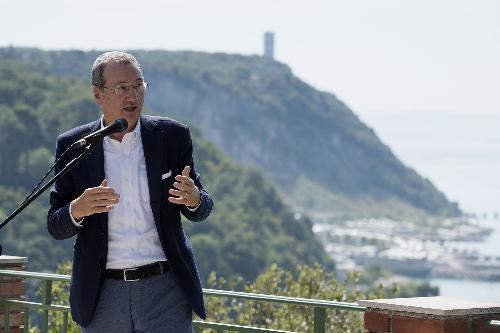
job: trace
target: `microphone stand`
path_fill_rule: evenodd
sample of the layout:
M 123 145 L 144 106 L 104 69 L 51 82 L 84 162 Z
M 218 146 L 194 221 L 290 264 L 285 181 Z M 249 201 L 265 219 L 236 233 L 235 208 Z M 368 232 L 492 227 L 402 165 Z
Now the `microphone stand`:
M 28 206 L 38 197 L 50 186 L 55 182 L 62 177 L 79 163 L 83 157 L 89 154 L 91 150 L 96 145 L 92 144 L 84 148 L 86 150 L 77 157 L 72 160 L 58 173 L 47 183 L 37 191 L 30 196 L 13 212 L 0 224 L 0 230 L 6 225 L 15 217 Z M 0 245 L 0 255 L 2 255 L 3 251 L 1 244 Z

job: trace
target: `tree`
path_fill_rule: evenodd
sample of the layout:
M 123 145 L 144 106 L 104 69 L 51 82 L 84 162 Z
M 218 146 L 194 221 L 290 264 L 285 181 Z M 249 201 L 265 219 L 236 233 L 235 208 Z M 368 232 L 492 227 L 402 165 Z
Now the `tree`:
M 66 282 L 54 282 L 52 288 L 52 304 L 63 305 L 69 306 L 69 284 Z M 49 332 L 63 332 L 63 314 L 60 312 L 49 312 Z M 71 262 L 66 262 L 66 263 L 59 265 L 57 272 L 59 274 L 71 275 L 72 266 Z M 80 329 L 78 325 L 72 320 L 71 313 L 68 316 L 68 333 L 80 333 Z M 30 329 L 30 333 L 39 333 L 38 327 L 34 327 Z M 42 287 L 37 291 L 37 295 L 42 296 Z
M 357 284 L 359 275 L 355 273 L 349 274 L 342 282 L 336 281 L 334 273 L 328 272 L 321 265 L 309 266 L 303 265 L 297 266 L 293 272 L 285 270 L 274 264 L 257 277 L 254 282 L 244 283 L 243 288 L 245 292 L 263 294 L 346 302 L 355 302 L 361 299 L 379 298 L 384 297 L 384 291 L 382 285 L 369 293 L 364 293 Z M 313 309 L 295 305 L 239 300 L 211 296 L 206 298 L 208 321 L 231 323 L 240 325 L 257 326 L 265 328 L 304 332 L 313 332 Z M 334 310 L 327 312 L 327 319 L 326 323 L 327 331 L 353 333 L 363 332 L 363 317 L 361 312 Z M 213 272 L 208 281 L 210 288 L 235 290 L 239 288 L 243 281 L 240 277 L 227 280 Z

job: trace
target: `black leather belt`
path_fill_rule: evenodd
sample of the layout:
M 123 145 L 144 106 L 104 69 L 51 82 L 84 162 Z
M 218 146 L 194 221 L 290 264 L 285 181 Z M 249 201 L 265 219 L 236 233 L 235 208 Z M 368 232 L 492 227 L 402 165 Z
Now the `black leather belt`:
M 144 279 L 158 275 L 163 274 L 169 271 L 169 266 L 167 261 L 162 261 L 154 263 L 133 268 L 125 269 L 107 269 L 105 273 L 105 277 L 110 279 L 114 279 L 128 281 L 136 281 Z

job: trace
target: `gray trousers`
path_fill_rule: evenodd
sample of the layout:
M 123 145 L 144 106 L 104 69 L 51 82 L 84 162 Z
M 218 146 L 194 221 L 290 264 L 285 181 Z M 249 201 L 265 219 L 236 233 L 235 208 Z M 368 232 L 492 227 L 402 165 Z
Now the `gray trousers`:
M 177 284 L 171 272 L 138 281 L 130 282 L 110 279 L 106 279 L 101 290 L 96 310 L 89 325 L 80 329 L 84 333 L 133 333 L 163 333 L 167 332 L 178 333 L 192 333 L 192 310 L 183 292 Z

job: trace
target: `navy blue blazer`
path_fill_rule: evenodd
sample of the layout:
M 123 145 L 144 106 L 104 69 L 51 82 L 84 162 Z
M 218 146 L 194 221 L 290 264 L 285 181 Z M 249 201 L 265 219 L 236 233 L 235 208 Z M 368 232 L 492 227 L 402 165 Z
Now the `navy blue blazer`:
M 200 280 L 194 260 L 191 246 L 181 224 L 181 213 L 190 221 L 202 221 L 210 214 L 213 203 L 208 193 L 204 190 L 194 166 L 192 155 L 193 148 L 189 128 L 170 118 L 146 116 L 144 114 L 141 118 L 141 132 L 150 196 L 150 201 L 155 223 L 162 247 L 171 269 L 178 283 L 185 293 L 195 313 L 202 318 L 206 317 Z M 50 194 L 50 206 L 47 223 L 49 233 L 56 239 L 64 239 L 77 235 L 74 246 L 73 267 L 70 291 L 70 301 L 72 318 L 80 325 L 84 327 L 88 325 L 95 310 L 106 267 L 108 246 L 108 213 L 95 214 L 85 218 L 82 228 L 76 228 L 72 222 L 69 213 L 69 203 L 81 195 L 85 189 L 99 186 L 104 178 L 104 155 L 102 142 L 71 171 L 58 181 Z M 185 206 L 171 203 L 167 200 L 174 181 L 174 176 L 180 174 L 186 165 L 192 166 L 190 175 L 201 192 L 201 203 L 197 211 L 192 213 Z M 100 119 L 92 123 L 78 127 L 58 136 L 56 148 L 56 158 L 60 156 L 72 143 L 100 128 Z M 55 169 L 57 173 L 70 161 L 81 153 L 82 149 L 68 152 Z M 172 176 L 162 182 L 161 175 L 172 171 Z

